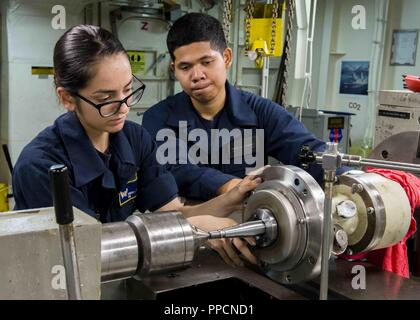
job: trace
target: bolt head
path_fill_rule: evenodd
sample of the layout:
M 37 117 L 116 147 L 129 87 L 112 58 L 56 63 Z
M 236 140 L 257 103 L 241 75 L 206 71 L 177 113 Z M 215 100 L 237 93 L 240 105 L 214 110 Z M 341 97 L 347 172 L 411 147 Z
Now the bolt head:
M 354 183 L 353 185 L 352 183 L 352 193 L 359 193 L 363 191 L 364 189 L 362 184 L 358 183 Z
M 348 238 L 347 233 L 343 230 L 339 229 L 341 230 L 337 230 L 337 231 L 335 234 L 335 240 L 337 244 L 340 248 L 343 248 L 347 246 L 348 242 Z
M 345 218 L 350 218 L 356 215 L 357 213 L 357 207 L 355 203 L 353 201 L 349 200 L 344 200 L 337 204 L 336 208 L 338 216 Z

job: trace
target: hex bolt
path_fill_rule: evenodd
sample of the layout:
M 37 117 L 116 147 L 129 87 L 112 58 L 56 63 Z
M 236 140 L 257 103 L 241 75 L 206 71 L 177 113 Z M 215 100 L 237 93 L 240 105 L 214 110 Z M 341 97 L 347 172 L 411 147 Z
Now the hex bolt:
M 343 200 L 345 201 L 341 201 L 336 207 L 337 214 L 339 217 L 346 218 L 350 218 L 354 217 L 357 213 L 357 207 L 355 203 L 353 201 L 349 200 Z
M 340 248 L 344 248 L 346 245 L 347 247 L 348 239 L 346 232 L 343 230 L 337 230 L 337 232 L 335 234 L 335 241 Z
M 372 207 L 368 207 L 367 209 L 367 213 L 369 214 L 373 214 L 375 211 L 376 210 Z
M 353 185 L 352 183 L 352 191 L 353 195 L 355 193 L 359 193 L 363 191 L 364 189 L 362 184 L 358 183 L 354 183 Z

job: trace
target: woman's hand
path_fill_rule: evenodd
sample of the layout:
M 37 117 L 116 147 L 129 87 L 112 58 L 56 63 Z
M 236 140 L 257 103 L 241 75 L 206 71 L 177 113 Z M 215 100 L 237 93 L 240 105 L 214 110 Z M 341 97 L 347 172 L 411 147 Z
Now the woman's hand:
M 234 266 L 238 266 L 242 265 L 241 257 L 238 253 L 242 254 L 242 258 L 253 264 L 257 264 L 257 259 L 251 252 L 247 244 L 255 245 L 255 240 L 252 238 L 240 239 L 242 238 L 232 238 L 230 239 L 217 239 L 209 240 L 208 243 L 211 248 L 216 251 L 227 264 Z M 230 218 L 221 218 L 208 215 L 203 216 L 196 216 L 188 218 L 188 221 L 195 226 L 205 231 L 213 231 L 236 225 L 238 223 Z

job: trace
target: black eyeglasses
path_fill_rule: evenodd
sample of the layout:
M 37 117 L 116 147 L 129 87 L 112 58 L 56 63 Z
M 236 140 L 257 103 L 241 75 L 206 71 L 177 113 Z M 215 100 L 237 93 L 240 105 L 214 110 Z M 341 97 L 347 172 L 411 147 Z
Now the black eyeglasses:
M 133 75 L 133 86 L 140 86 L 135 89 L 132 93 L 122 100 L 116 100 L 97 104 L 75 92 L 71 93 L 89 104 L 97 109 L 102 117 L 109 117 L 118 113 L 123 103 L 125 103 L 129 108 L 133 106 L 138 103 L 141 99 L 145 88 L 145 84 L 139 79 Z M 137 80 L 137 83 L 134 81 Z

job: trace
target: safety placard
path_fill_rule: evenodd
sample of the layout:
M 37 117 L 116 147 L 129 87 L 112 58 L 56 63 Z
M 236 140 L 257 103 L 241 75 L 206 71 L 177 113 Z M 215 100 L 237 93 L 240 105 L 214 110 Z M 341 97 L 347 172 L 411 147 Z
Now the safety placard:
M 129 50 L 131 51 L 127 51 L 129 57 L 132 70 L 132 73 L 135 74 L 145 71 L 145 52 L 143 51 L 139 51 Z
M 31 70 L 32 75 L 53 75 L 54 73 L 54 69 L 53 67 L 41 66 L 33 66 L 32 65 Z

